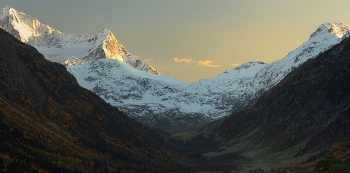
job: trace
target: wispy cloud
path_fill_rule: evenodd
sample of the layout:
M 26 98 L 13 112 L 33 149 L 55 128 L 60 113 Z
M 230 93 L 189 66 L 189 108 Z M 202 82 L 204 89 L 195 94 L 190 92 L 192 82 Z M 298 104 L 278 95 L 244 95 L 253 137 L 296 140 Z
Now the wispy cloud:
M 178 63 L 182 63 L 193 64 L 197 66 L 212 67 L 220 67 L 223 65 L 212 64 L 216 61 L 212 60 L 206 60 L 202 61 L 200 60 L 196 61 L 192 59 L 184 58 L 173 58 L 173 62 Z
M 237 67 L 241 64 L 236 63 L 232 63 L 234 64 L 230 64 L 232 65 L 230 66 Z
M 154 60 L 149 58 L 148 59 L 144 59 L 145 62 L 150 63 L 154 62 Z
M 191 59 L 181 58 L 173 58 L 174 62 L 179 63 L 195 63 L 195 61 Z
M 207 60 L 203 61 L 198 61 L 197 64 L 198 66 L 213 67 L 221 67 L 222 65 L 213 64 L 214 62 L 214 60 Z

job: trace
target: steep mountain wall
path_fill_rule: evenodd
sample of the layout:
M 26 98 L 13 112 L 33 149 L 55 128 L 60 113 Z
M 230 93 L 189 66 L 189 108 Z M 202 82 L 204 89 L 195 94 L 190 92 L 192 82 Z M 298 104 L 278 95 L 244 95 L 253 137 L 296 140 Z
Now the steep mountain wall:
M 350 37 L 315 58 L 307 61 L 287 75 L 282 81 L 266 93 L 252 106 L 243 111 L 231 115 L 217 130 L 217 132 L 221 138 L 227 141 L 227 151 L 230 148 L 236 148 L 232 152 L 239 152 L 251 157 L 263 157 L 269 154 L 297 146 L 291 154 L 301 155 L 310 152 L 320 150 L 342 140 L 346 137 L 350 137 L 350 128 L 349 124 L 350 120 L 350 81 L 348 80 L 350 76 Z

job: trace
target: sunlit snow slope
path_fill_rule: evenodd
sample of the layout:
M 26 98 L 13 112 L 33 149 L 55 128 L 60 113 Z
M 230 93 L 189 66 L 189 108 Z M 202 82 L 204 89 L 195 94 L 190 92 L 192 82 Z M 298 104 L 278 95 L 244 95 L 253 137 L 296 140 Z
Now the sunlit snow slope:
M 56 62 L 66 63 L 68 65 L 89 64 L 99 59 L 114 59 L 128 64 L 137 69 L 154 74 L 158 74 L 158 72 L 152 67 L 127 51 L 123 45 L 115 38 L 111 31 L 104 29 L 95 36 L 83 34 L 68 34 L 60 32 L 45 24 L 40 23 L 38 20 L 22 12 L 20 12 L 8 6 L 7 6 L 0 12 L 0 26 L 5 30 L 13 35 L 20 40 L 35 47 L 44 55 L 46 59 Z
M 252 103 L 264 92 L 274 86 L 294 68 L 311 58 L 328 49 L 350 35 L 348 26 L 342 23 L 322 23 L 306 42 L 282 59 L 272 63 L 254 62 L 248 62 L 236 68 L 224 72 L 216 77 L 191 83 L 185 83 L 170 77 L 159 75 L 159 72 L 127 51 L 124 46 L 117 41 L 111 31 L 104 29 L 97 36 L 69 34 L 62 33 L 40 22 L 32 17 L 7 6 L 3 10 L 0 15 L 0 26 L 22 41 L 35 47 L 49 60 L 62 63 L 67 65 L 67 70 L 75 76 L 80 85 L 94 92 L 111 104 L 119 108 L 131 116 L 145 118 L 149 120 L 156 115 L 166 117 L 170 115 L 175 116 L 196 114 L 209 119 L 217 119 L 223 117 Z

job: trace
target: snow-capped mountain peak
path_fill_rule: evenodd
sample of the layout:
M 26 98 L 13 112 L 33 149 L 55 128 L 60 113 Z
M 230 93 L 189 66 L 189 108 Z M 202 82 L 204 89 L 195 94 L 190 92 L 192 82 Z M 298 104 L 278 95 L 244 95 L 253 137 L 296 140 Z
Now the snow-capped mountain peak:
M 110 30 L 104 29 L 95 36 L 84 34 L 67 34 L 54 29 L 48 25 L 40 23 L 38 20 L 22 12 L 16 10 L 6 5 L 0 13 L 0 27 L 13 35 L 18 39 L 35 47 L 45 56 L 45 58 L 51 61 L 58 62 L 68 65 L 89 64 L 99 59 L 113 59 L 127 64 L 139 70 L 146 71 L 152 74 L 161 74 L 147 63 L 141 60 L 136 56 L 129 53 L 123 45 L 118 41 Z
M 7 5 L 7 6 L 4 7 L 1 13 L 0 18 L 1 19 L 3 19 L 4 16 L 8 16 L 8 15 L 16 13 L 16 10 Z
M 266 66 L 267 66 L 267 64 L 263 62 L 259 61 L 250 61 L 248 62 L 243 64 L 231 70 L 228 70 L 220 74 L 219 73 L 219 77 L 235 78 L 247 77 L 251 77 L 253 76 L 260 70 Z
M 248 69 L 255 66 L 260 65 L 262 65 L 266 63 L 259 61 L 251 61 L 247 62 L 233 69 L 237 70 Z
M 124 55 L 128 54 L 128 52 L 125 48 L 115 37 L 111 31 L 107 29 L 103 29 L 103 30 L 99 32 L 95 38 L 93 46 L 89 49 L 89 53 L 84 59 L 84 60 L 89 61 L 93 61 L 97 59 L 116 59 L 122 62 L 124 62 L 123 57 Z
M 22 12 L 20 12 L 9 6 L 5 6 L 7 7 L 4 7 L 0 14 L 0 19 L 4 24 L 4 20 L 7 24 L 7 25 L 0 24 L 6 30 L 10 31 L 11 35 L 12 34 L 18 39 L 24 42 L 28 42 L 31 37 L 34 37 L 42 35 L 43 33 L 50 34 L 55 31 L 52 28 L 46 25 L 42 25 L 38 20 Z
M 310 37 L 310 38 L 319 36 L 320 35 L 331 33 L 331 34 L 336 36 L 337 38 L 341 38 L 348 32 L 350 28 L 349 25 L 347 25 L 341 22 L 337 22 L 329 23 L 331 22 L 328 22 L 321 24 L 318 28 Z

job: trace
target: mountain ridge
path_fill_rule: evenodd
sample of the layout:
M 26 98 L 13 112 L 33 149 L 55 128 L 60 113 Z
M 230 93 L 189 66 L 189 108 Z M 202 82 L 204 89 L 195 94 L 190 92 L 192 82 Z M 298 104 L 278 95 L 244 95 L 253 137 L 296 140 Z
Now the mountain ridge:
M 350 135 L 349 128 L 344 127 L 345 124 L 348 124 L 349 100 L 347 96 L 349 94 L 348 85 L 349 69 L 345 67 L 350 63 L 348 53 L 350 49 L 350 39 L 348 38 L 320 55 L 315 59 L 310 59 L 289 74 L 276 86 L 261 97 L 255 106 L 239 113 L 239 115 L 232 115 L 230 120 L 223 123 L 222 127 L 233 126 L 239 129 L 239 125 L 232 125 L 243 122 L 236 120 L 240 118 L 253 121 L 250 125 L 255 126 L 259 124 L 277 123 L 275 130 L 287 133 L 297 126 L 300 129 L 293 129 L 301 132 L 294 134 L 294 138 L 300 138 L 297 136 L 306 136 L 305 134 L 313 134 L 307 130 L 311 130 L 321 133 L 326 133 L 332 138 L 341 135 Z M 306 152 L 314 147 L 324 144 L 337 142 L 335 141 L 324 141 L 319 143 L 312 140 L 320 140 L 315 137 L 306 145 L 303 151 Z M 344 129 L 348 131 L 344 133 L 332 134 L 330 131 Z M 293 120 L 292 125 L 283 127 L 283 122 L 289 122 L 286 120 Z M 289 144 L 294 145 L 292 136 L 290 139 Z M 249 115 L 248 117 L 243 118 L 242 114 Z M 340 129 L 335 128 L 340 125 L 343 125 Z M 222 133 L 228 133 L 221 128 Z M 231 135 L 239 135 L 232 132 L 230 132 Z M 265 106 L 264 112 L 260 108 Z M 257 119 L 252 118 L 250 115 L 256 117 Z M 281 118 L 278 122 L 275 120 Z M 292 128 L 290 129 L 282 130 L 286 128 Z
M 240 163 L 243 168 L 262 168 L 271 172 L 314 172 L 316 161 L 327 156 L 333 156 L 349 164 L 350 138 L 350 83 L 349 79 L 350 75 L 350 38 L 346 38 L 328 50 L 307 61 L 294 69 L 276 85 L 266 92 L 252 105 L 230 115 L 203 128 L 189 141 L 176 144 L 175 140 L 167 140 L 184 152 L 191 153 L 199 152 L 207 157 L 231 159 L 233 163 Z M 345 166 L 342 171 L 332 171 L 335 172 L 344 172 L 350 168 Z M 348 144 L 339 148 L 339 143 Z
M 67 34 L 53 28 L 48 25 L 40 23 L 37 19 L 33 17 L 8 6 L 5 6 L 0 14 L 0 26 L 7 31 L 22 41 L 36 47 L 48 59 L 55 62 L 63 63 L 68 59 L 72 57 L 79 58 L 81 62 L 88 64 L 97 59 L 116 59 L 122 62 L 126 62 L 135 68 L 140 70 L 147 71 L 153 74 L 160 74 L 154 68 L 134 55 L 129 53 L 125 48 L 115 37 L 110 30 L 104 29 L 102 30 L 95 36 L 84 34 Z M 47 48 L 58 48 L 51 50 L 47 50 Z M 80 50 L 74 52 L 75 48 Z
M 140 123 L 135 121 L 107 103 L 93 93 L 79 86 L 76 80 L 66 69 L 63 65 L 45 60 L 43 56 L 33 47 L 23 43 L 5 31 L 0 29 L 0 120 L 0 133 L 1 139 L 0 146 L 0 159 L 5 160 L 7 172 L 33 171 L 37 170 L 41 172 L 84 172 L 125 171 L 133 169 L 137 172 L 147 171 L 152 172 L 166 172 L 172 169 L 177 169 L 168 158 L 163 140 L 156 132 L 149 129 Z M 3 165 L 0 165 L 0 172 L 3 172 Z M 134 168 L 129 167 L 132 163 Z M 169 163 L 163 162 L 167 159 Z
M 301 64 L 333 46 L 349 36 L 349 26 L 342 23 L 325 23 L 320 25 L 307 41 L 280 60 L 271 63 L 249 62 L 238 67 L 224 72 L 213 78 L 199 80 L 198 82 L 185 83 L 170 77 L 159 75 L 152 75 L 159 73 L 133 55 L 126 54 L 126 49 L 120 43 L 113 39 L 114 35 L 110 31 L 105 29 L 100 32 L 101 37 L 83 36 L 86 42 L 67 47 L 65 52 L 58 48 L 35 46 L 49 61 L 67 54 L 70 59 L 62 59 L 66 65 L 67 70 L 75 76 L 80 85 L 94 92 L 112 105 L 142 122 L 155 127 L 165 121 L 169 123 L 168 129 L 163 130 L 171 131 L 205 123 L 212 120 L 222 118 L 255 102 L 259 96 L 281 81 L 288 73 Z M 0 20 L 0 26 L 5 28 L 13 25 L 8 21 Z M 52 44 L 62 43 L 51 39 Z M 109 35 L 113 43 L 105 39 Z M 90 52 L 90 56 L 86 57 L 86 52 Z M 182 124 L 181 128 L 177 128 L 178 124 Z M 62 39 L 70 44 L 69 40 Z M 140 68 L 144 71 L 135 70 Z M 112 56 L 112 59 L 105 58 Z M 76 40 L 81 37 L 77 36 Z M 16 33 L 10 30 L 9 32 Z

